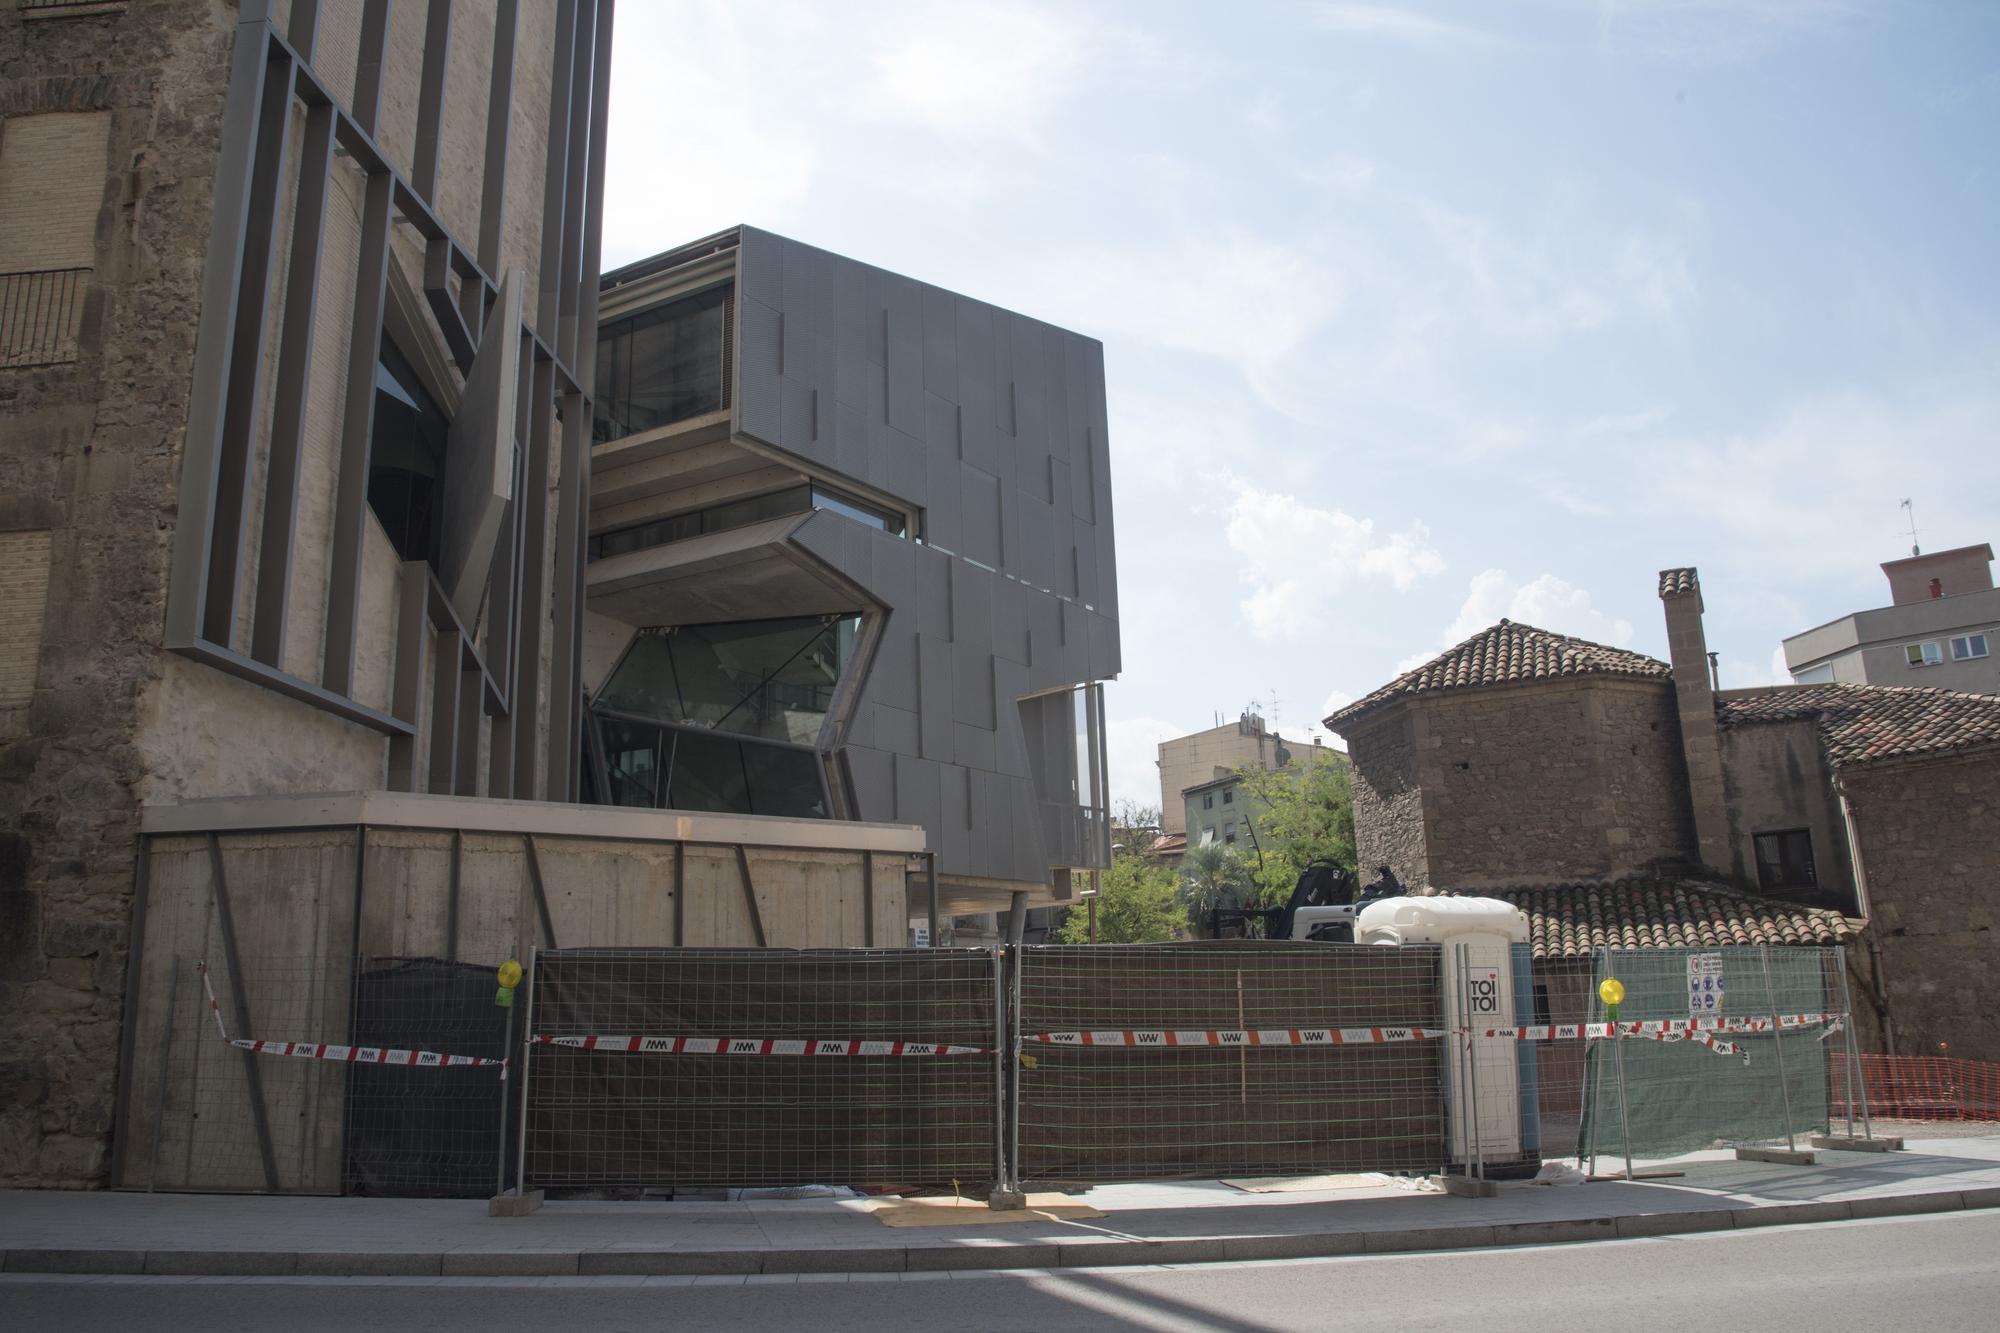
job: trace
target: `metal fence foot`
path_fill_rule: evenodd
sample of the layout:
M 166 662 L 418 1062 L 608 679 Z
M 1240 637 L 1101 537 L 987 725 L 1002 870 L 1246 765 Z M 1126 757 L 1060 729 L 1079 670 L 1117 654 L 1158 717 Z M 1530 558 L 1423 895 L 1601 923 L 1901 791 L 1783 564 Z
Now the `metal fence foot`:
M 1765 1162 L 1778 1164 L 1807 1166 L 1816 1164 L 1816 1156 L 1812 1151 L 1795 1149 L 1768 1147 L 1739 1147 L 1735 1153 L 1737 1160 Z
M 1815 1149 L 1884 1153 L 1903 1150 L 1903 1139 L 1897 1136 L 1877 1137 L 1872 1138 L 1854 1135 L 1812 1135 L 1809 1143 Z
M 1012 1211 L 1024 1209 L 1026 1196 L 1020 1189 L 996 1185 L 989 1194 L 988 1199 L 989 1211 Z
M 544 1201 L 544 1193 L 540 1188 L 523 1193 L 518 1191 L 494 1196 L 489 1201 L 489 1217 L 521 1217 L 530 1215 L 539 1209 Z
M 1445 1192 L 1458 1197 L 1492 1197 L 1498 1194 L 1497 1183 L 1479 1177 L 1442 1174 L 1431 1175 L 1430 1180 Z

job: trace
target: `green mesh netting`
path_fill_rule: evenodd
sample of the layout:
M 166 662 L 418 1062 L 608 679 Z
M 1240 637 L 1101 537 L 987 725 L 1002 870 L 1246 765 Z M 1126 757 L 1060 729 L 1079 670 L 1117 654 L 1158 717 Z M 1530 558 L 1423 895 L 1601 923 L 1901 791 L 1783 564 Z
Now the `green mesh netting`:
M 1693 1043 L 1628 1039 L 1590 1042 L 1584 1067 L 1582 1154 L 1624 1157 L 1627 1123 L 1632 1157 L 1661 1158 L 1704 1149 L 1785 1142 L 1787 1127 L 1798 1137 L 1827 1130 L 1829 1118 L 1828 1027 L 1816 1025 L 1774 1036 L 1724 1035 L 1741 1053 L 1725 1055 Z M 1739 1018 L 1828 1012 L 1839 1007 L 1837 950 L 1739 947 L 1722 949 L 1614 951 L 1598 955 L 1591 982 L 1591 1022 L 1607 1017 L 1596 997 L 1597 984 L 1611 975 L 1627 988 L 1619 1016 L 1622 1021 L 1690 1018 L 1690 956 L 1701 956 L 1696 981 L 1712 978 L 1722 987 L 1718 1004 L 1701 1012 Z M 1615 1046 L 1623 1048 L 1625 1119 L 1620 1118 L 1620 1083 Z

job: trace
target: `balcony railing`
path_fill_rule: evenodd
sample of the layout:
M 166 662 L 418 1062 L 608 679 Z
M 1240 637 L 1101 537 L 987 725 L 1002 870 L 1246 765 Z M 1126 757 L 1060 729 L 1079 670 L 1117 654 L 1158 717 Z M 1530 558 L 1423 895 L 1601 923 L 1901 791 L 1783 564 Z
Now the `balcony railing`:
M 0 272 L 0 368 L 69 362 L 78 359 L 78 335 L 90 269 L 86 268 Z

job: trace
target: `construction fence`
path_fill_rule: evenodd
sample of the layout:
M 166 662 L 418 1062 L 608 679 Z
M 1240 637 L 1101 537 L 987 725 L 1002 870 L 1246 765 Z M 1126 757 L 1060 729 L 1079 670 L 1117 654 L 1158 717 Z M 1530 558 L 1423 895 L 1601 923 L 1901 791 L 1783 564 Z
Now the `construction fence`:
M 1386 1171 L 1530 1172 L 1544 1159 L 1644 1161 L 1712 1147 L 1787 1143 L 1830 1127 L 1867 1133 L 1870 1103 L 1994 1106 L 1996 1086 L 1970 1069 L 1912 1073 L 1855 1051 L 1839 949 L 1610 950 L 1588 960 L 1531 963 L 1524 946 L 1475 959 L 1462 946 L 1236 942 L 986 949 L 581 949 L 538 952 L 503 1007 L 492 967 L 434 959 L 361 959 L 341 970 L 302 960 L 175 960 L 171 1003 L 137 1051 L 121 1116 L 125 1188 L 482 1197 L 518 1186 L 621 1197 L 699 1188 L 824 1184 L 947 1187 Z M 1609 977 L 1626 991 L 1615 1022 L 1598 994 Z

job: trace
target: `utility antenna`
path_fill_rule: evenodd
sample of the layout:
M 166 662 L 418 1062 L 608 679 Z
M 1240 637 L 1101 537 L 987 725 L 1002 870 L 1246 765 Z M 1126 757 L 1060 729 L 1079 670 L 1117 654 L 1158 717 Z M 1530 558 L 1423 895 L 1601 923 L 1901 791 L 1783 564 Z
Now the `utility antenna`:
M 1918 531 L 1914 518 L 1913 500 L 1905 498 L 1900 501 L 1900 507 L 1905 512 L 1908 522 L 1908 533 L 1911 539 L 1911 548 L 1910 553 L 1913 558 L 1921 554 L 1918 542 Z

